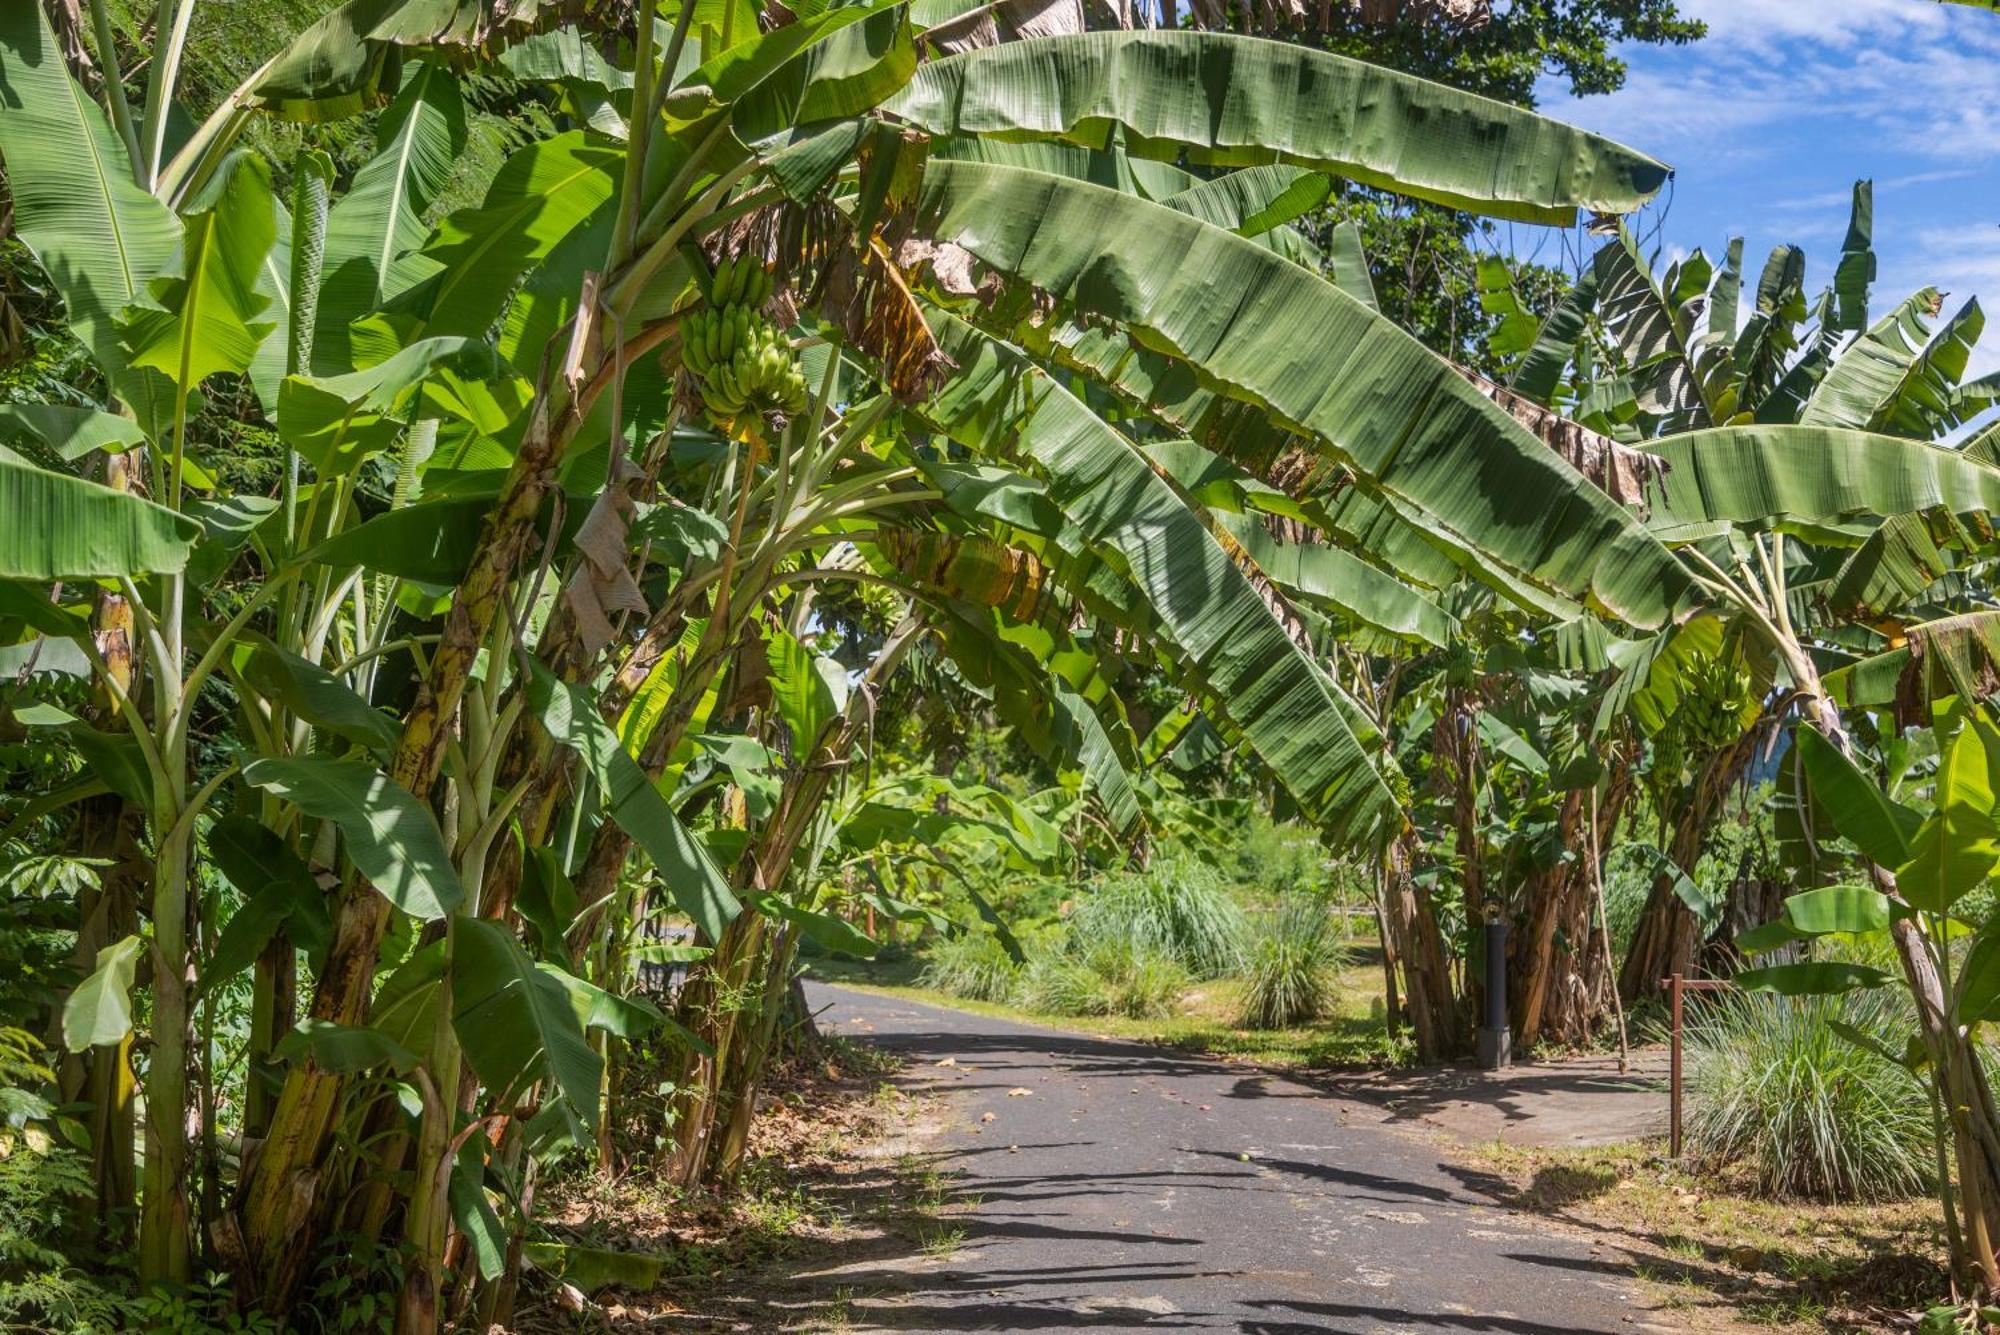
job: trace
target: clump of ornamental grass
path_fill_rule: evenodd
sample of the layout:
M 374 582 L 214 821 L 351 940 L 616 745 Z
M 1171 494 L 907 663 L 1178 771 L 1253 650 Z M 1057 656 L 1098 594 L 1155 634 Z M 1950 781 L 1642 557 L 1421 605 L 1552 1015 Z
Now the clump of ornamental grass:
M 1285 1028 L 1318 1019 L 1333 1008 L 1337 976 L 1344 955 L 1330 915 L 1323 904 L 1304 896 L 1289 896 L 1261 923 L 1247 950 L 1240 1024 L 1253 1029 Z
M 1009 955 L 997 936 L 987 931 L 975 929 L 940 938 L 928 947 L 919 981 L 922 986 L 967 999 L 998 1003 L 1010 1000 L 1018 988 L 1022 967 Z
M 1129 1018 L 1157 1018 L 1171 1012 L 1189 981 L 1187 971 L 1172 957 L 1142 941 L 1109 937 L 1084 942 L 1071 938 L 1067 948 L 1036 957 L 1022 974 L 1015 1000 L 1028 1009 L 1046 1014 L 1073 1016 L 1121 1016 Z
M 1783 997 L 1762 993 L 1725 993 L 1692 1008 L 1683 1034 L 1690 1104 L 1684 1125 L 1686 1145 L 1697 1160 L 1713 1165 L 1743 1164 L 1754 1172 L 1759 1189 L 1772 1197 L 1871 1201 L 1907 1197 L 1927 1191 L 1933 1173 L 1932 1117 L 1928 1096 L 1908 1071 L 1839 1032 L 1844 1027 L 1873 1039 L 1889 1051 L 1899 1050 L 1911 1027 L 1907 1001 L 1894 992 L 1883 990 L 1828 997 Z
M 1247 930 L 1246 914 L 1230 894 L 1226 879 L 1209 865 L 1189 858 L 1162 859 L 1145 871 L 1112 878 L 1082 901 L 1070 918 L 1070 934 L 1087 950 L 1096 943 L 1123 940 L 1172 959 L 1193 979 L 1214 979 L 1234 972 L 1241 966 Z

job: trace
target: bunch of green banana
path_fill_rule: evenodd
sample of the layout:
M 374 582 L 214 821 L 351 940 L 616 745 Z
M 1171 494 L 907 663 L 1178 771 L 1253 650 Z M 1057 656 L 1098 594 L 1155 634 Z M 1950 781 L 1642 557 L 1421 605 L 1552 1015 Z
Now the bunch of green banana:
M 724 258 L 717 266 L 711 282 L 709 304 L 718 309 L 740 304 L 757 310 L 769 301 L 774 291 L 773 273 L 747 255 Z
M 759 416 L 770 412 L 799 413 L 808 405 L 808 388 L 785 335 L 760 312 L 773 291 L 772 273 L 747 257 L 726 258 L 716 269 L 707 306 L 689 316 L 683 326 L 683 362 L 699 384 L 705 406 L 718 424 L 728 428 L 747 414 Z

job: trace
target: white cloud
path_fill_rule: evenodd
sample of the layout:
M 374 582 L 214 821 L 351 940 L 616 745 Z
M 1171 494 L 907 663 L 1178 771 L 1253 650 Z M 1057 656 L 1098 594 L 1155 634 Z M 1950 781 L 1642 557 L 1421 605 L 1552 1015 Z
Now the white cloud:
M 1700 244 L 1714 254 L 1728 235 L 1746 235 L 1746 268 L 1754 269 L 1775 242 L 1804 243 L 1811 259 L 1808 286 L 1825 282 L 1846 224 L 1850 185 L 1863 176 L 1875 180 L 1878 312 L 1925 285 L 1951 292 L 1953 306 L 1978 293 L 1993 313 L 1994 331 L 1974 353 L 1972 374 L 2000 370 L 2000 101 L 2000 14 L 1915 0 L 1679 0 L 1682 13 L 1709 23 L 1707 39 L 1681 48 L 1631 47 L 1627 86 L 1610 96 L 1573 100 L 1553 81 L 1542 90 L 1544 110 L 1653 154 L 1677 168 L 1669 193 L 1634 223 L 1674 246 Z
M 1873 35 L 1919 30 L 1936 30 L 1948 22 L 1934 6 L 1919 5 L 1909 0 L 1685 0 L 1679 7 L 1684 15 L 1706 21 L 1713 41 L 1759 45 L 1798 38 L 1847 47 Z
M 1710 36 L 1685 48 L 1631 50 L 1632 71 L 1624 88 L 1609 96 L 1564 102 L 1555 86 L 1544 89 L 1548 108 L 1678 164 L 1753 161 L 1796 147 L 1800 136 L 1865 135 L 1878 146 L 1934 164 L 1962 165 L 2000 161 L 2000 102 L 1992 93 L 2000 78 L 2000 16 L 1966 7 L 1925 4 L 1912 0 L 1686 0 L 1682 12 L 1709 22 Z

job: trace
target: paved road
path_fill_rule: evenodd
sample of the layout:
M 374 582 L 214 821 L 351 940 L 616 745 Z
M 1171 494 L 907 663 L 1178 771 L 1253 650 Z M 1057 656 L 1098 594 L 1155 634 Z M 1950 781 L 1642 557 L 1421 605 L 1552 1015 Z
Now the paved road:
M 1378 1112 L 1245 1069 L 1140 1045 L 1054 1031 L 829 987 L 808 989 L 829 1031 L 870 1041 L 913 1060 L 912 1081 L 946 1097 L 949 1128 L 928 1147 L 937 1168 L 980 1204 L 962 1219 L 966 1243 L 952 1259 L 919 1267 L 905 1297 L 864 1310 L 868 1324 L 912 1331 L 1215 1330 L 1277 1335 L 1329 1332 L 1492 1332 L 1521 1335 L 1669 1329 L 1629 1301 L 1631 1285 L 1611 1262 L 1482 1196 L 1475 1175 L 1443 1166 L 1421 1140 L 1382 1125 Z

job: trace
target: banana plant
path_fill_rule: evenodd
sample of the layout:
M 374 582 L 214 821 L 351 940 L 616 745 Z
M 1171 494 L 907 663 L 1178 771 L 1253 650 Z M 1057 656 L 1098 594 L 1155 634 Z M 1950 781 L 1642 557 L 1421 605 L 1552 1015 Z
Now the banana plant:
M 2000 1003 L 2000 936 L 1955 910 L 1966 895 L 1988 883 L 2000 861 L 2000 729 L 1984 701 L 1951 695 L 1931 700 L 1940 761 L 1929 791 L 1886 792 L 1846 733 L 1801 726 L 1796 737 L 1809 799 L 1803 807 L 1810 839 L 1845 839 L 1861 881 L 1806 890 L 1787 899 L 1781 918 L 1738 936 L 1738 946 L 1751 953 L 1833 937 L 1892 935 L 1915 1008 L 1916 1028 L 1904 1053 L 1881 1051 L 1929 1087 L 1937 1125 L 1940 1199 L 1955 1271 L 1966 1285 L 1990 1289 L 1996 1276 L 1996 1217 L 2000 1217 L 2000 1152 L 1994 1139 L 1995 1103 L 1977 1035 Z M 1738 985 L 1785 995 L 1824 995 L 1896 984 L 1891 974 L 1836 956 L 1774 965 L 1738 974 Z M 1948 1145 L 1954 1172 L 1944 1167 Z

